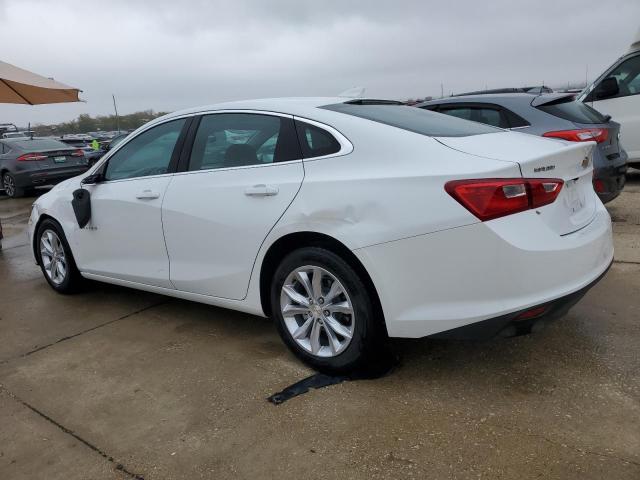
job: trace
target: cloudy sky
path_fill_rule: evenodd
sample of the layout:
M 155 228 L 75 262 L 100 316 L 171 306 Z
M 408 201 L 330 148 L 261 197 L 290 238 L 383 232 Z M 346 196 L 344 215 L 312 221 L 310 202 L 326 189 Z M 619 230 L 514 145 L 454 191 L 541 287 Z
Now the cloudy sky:
M 584 81 L 586 68 L 591 80 L 626 50 L 640 25 L 640 0 L 439 1 L 371 0 L 208 0 L 0 0 L 0 59 L 82 89 L 86 103 L 31 107 L 0 104 L 0 122 L 47 123 L 69 120 L 82 113 L 103 114 L 112 113 L 111 93 L 115 94 L 121 114 L 146 109 L 170 110 L 234 99 L 281 96 L 334 95 L 353 86 L 365 86 L 367 96 L 404 99 L 439 94 L 442 82 L 445 93 L 528 84 L 565 85 L 569 81 Z

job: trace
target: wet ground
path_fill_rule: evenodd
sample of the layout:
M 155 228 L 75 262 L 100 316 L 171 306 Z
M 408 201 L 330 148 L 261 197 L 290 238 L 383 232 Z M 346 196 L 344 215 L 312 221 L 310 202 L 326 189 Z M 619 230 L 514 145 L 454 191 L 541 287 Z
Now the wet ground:
M 0 479 L 68 479 L 323 478 L 474 478 L 640 479 L 640 172 L 635 173 L 622 196 L 609 205 L 615 224 L 616 261 L 606 277 L 563 319 L 535 335 L 477 343 L 407 339 L 393 342 L 401 363 L 384 378 L 342 382 L 298 396 L 276 406 L 266 398 L 313 373 L 288 353 L 268 319 L 101 284 L 75 297 L 57 295 L 47 286 L 26 245 L 24 229 L 32 199 L 10 200 L 0 196 L 0 213 L 6 237 L 0 259 Z

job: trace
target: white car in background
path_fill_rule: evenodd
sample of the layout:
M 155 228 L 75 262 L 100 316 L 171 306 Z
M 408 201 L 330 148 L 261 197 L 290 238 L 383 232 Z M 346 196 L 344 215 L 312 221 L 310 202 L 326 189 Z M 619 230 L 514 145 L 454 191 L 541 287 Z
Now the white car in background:
M 578 96 L 578 100 L 588 104 L 602 113 L 610 115 L 615 121 L 621 124 L 621 141 L 629 157 L 628 164 L 633 167 L 640 168 L 640 29 L 628 52 L 620 58 Z
M 592 188 L 592 143 L 562 142 L 509 131 L 387 101 L 317 98 L 259 100 L 229 103 L 177 112 L 154 120 L 130 135 L 85 175 L 61 183 L 34 202 L 29 231 L 35 257 L 51 287 L 63 294 L 77 289 L 83 277 L 274 318 L 284 341 L 300 358 L 322 371 L 343 372 L 363 365 L 376 356 L 386 337 L 421 337 L 435 335 L 460 338 L 527 333 L 541 321 L 563 315 L 606 271 L 613 259 L 610 217 Z M 73 196 L 90 200 L 90 221 L 80 202 L 74 215 Z

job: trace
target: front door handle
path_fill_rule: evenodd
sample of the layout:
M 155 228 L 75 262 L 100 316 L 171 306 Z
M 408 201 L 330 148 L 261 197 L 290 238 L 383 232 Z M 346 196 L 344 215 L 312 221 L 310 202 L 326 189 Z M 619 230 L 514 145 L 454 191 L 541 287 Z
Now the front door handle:
M 160 196 L 159 192 L 147 189 L 140 192 L 136 195 L 136 198 L 139 199 L 143 200 L 156 199 L 160 197 Z
M 252 196 L 273 196 L 278 194 L 279 190 L 277 187 L 269 186 L 263 184 L 259 184 L 245 189 L 245 195 Z

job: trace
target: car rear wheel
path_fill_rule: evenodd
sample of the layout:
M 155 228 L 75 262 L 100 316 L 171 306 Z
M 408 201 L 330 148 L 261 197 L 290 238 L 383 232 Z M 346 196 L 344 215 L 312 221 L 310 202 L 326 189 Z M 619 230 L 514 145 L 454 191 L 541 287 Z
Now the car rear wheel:
M 364 282 L 348 263 L 332 252 L 319 247 L 309 247 L 294 251 L 281 262 L 275 273 L 271 289 L 272 316 L 276 321 L 279 332 L 287 346 L 302 360 L 320 371 L 336 374 L 349 373 L 361 367 L 384 346 L 384 329 Z
M 13 176 L 9 173 L 5 173 L 2 177 L 2 181 L 4 190 L 6 195 L 12 198 L 23 197 L 25 192 L 24 189 L 16 186 L 16 182 Z
M 53 220 L 47 219 L 42 222 L 38 229 L 37 238 L 37 253 L 40 266 L 46 280 L 53 289 L 60 293 L 72 293 L 78 290 L 82 284 L 82 278 L 77 268 L 62 228 Z

